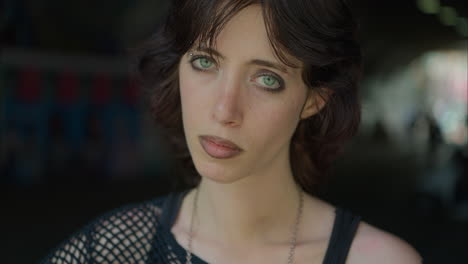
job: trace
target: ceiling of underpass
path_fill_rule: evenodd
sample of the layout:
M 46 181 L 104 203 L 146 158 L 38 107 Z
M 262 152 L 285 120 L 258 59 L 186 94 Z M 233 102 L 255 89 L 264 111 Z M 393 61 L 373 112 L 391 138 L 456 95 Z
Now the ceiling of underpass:
M 5 0 L 3 8 L 0 29 L 3 45 L 57 53 L 76 53 L 114 55 L 121 55 L 148 36 L 160 22 L 168 6 L 168 0 L 141 0 L 137 1 L 113 0 L 94 1 L 90 0 L 71 0 L 67 1 L 55 0 Z M 404 65 L 426 51 L 459 46 L 466 42 L 466 38 L 456 26 L 444 25 L 439 14 L 445 11 L 455 11 L 456 19 L 464 17 L 465 31 L 467 30 L 468 6 L 461 0 L 398 0 L 386 1 L 364 0 L 348 0 L 359 20 L 361 31 L 360 36 L 365 57 L 366 69 L 368 73 L 378 70 Z

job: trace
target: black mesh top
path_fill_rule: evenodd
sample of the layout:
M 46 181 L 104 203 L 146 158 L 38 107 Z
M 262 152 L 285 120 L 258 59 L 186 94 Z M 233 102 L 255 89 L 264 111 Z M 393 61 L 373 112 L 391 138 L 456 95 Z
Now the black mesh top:
M 45 264 L 55 263 L 62 264 L 94 263 L 131 264 L 167 264 L 185 264 L 186 250 L 179 244 L 170 230 L 174 222 L 184 196 L 189 190 L 176 192 L 144 202 L 135 204 L 130 204 L 114 210 L 99 217 L 71 236 L 56 248 L 40 263 Z M 323 264 L 344 264 L 352 241 L 358 225 L 360 218 L 337 206 L 332 234 Z M 207 263 L 192 253 L 192 264 L 205 264 Z

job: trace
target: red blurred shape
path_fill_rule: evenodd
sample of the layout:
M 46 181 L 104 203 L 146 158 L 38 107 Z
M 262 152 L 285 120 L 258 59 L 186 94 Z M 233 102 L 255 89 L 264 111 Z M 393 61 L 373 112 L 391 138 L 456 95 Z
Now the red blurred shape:
M 41 80 L 42 76 L 39 70 L 31 68 L 28 68 L 21 71 L 19 76 L 19 80 L 18 95 L 20 100 L 27 103 L 37 102 L 39 100 L 41 92 Z
M 138 101 L 139 93 L 139 86 L 136 81 L 136 80 L 132 78 L 128 78 L 127 83 L 126 87 L 125 85 L 124 94 L 123 92 L 125 102 L 130 105 L 136 105 Z
M 100 105 L 108 103 L 110 99 L 111 89 L 111 78 L 106 74 L 101 74 L 103 73 L 99 74 L 96 74 L 96 75 L 93 81 L 92 90 L 92 102 Z
M 59 78 L 58 93 L 59 94 L 57 94 L 59 102 L 63 104 L 70 104 L 76 101 L 78 93 L 79 85 L 79 81 L 77 76 L 76 73 L 70 72 L 62 72 Z

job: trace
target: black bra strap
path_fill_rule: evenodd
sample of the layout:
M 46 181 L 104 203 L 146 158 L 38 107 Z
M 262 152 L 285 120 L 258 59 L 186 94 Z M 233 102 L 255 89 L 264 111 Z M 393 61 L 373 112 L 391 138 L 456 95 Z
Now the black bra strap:
M 331 236 L 326 254 L 324 259 L 323 264 L 344 264 L 345 262 L 359 223 L 361 218 L 360 216 L 353 215 L 352 213 L 342 208 L 337 207 L 335 212 L 336 216 Z

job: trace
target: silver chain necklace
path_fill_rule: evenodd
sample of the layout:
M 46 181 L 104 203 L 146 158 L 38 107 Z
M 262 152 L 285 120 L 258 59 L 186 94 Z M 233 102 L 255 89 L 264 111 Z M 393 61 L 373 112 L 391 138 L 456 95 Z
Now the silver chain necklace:
M 288 259 L 288 264 L 293 264 L 294 254 L 295 250 L 297 241 L 297 234 L 300 221 L 302 215 L 303 207 L 303 192 L 299 187 L 299 203 L 297 215 L 295 225 L 292 234 L 291 244 L 290 247 Z M 199 187 L 197 187 L 195 195 L 193 208 L 192 213 L 188 243 L 188 248 L 186 251 L 186 264 L 192 264 L 191 260 L 192 256 L 192 250 L 193 230 L 193 226 L 195 215 L 197 211 L 197 203 L 198 199 Z

